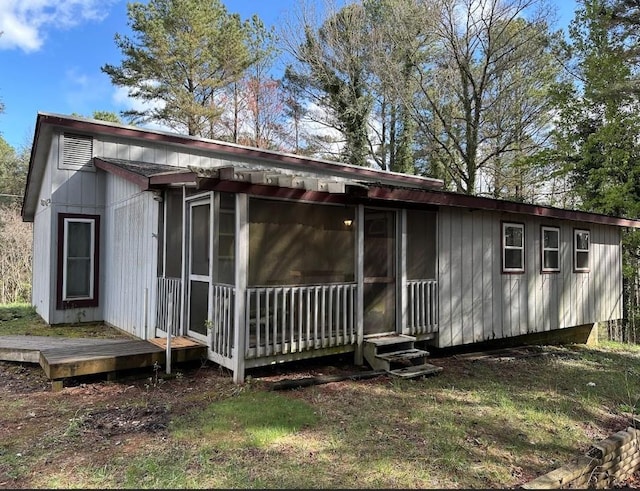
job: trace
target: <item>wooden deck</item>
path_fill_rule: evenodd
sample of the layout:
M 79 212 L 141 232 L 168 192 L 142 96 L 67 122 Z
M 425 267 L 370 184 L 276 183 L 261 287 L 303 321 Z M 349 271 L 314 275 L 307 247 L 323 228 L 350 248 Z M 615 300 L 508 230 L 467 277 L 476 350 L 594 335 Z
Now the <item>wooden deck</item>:
M 0 336 L 0 360 L 39 363 L 53 384 L 54 389 L 61 389 L 63 380 L 70 377 L 103 373 L 109 373 L 152 366 L 156 363 L 164 365 L 166 361 L 166 338 L 158 338 L 147 341 L 131 339 L 65 338 L 58 338 L 43 336 L 15 336 Z M 171 364 L 207 358 L 207 346 L 189 338 L 177 337 L 171 339 Z

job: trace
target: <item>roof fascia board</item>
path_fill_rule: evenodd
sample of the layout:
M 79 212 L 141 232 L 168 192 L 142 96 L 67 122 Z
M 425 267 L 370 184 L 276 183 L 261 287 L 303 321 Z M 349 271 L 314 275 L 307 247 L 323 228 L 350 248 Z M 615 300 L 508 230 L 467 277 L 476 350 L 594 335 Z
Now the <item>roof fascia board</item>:
M 195 184 L 197 179 L 197 175 L 192 172 L 177 172 L 173 173 L 170 173 L 154 175 L 149 178 L 149 185 L 152 186 L 159 185 L 182 184 Z
M 30 155 L 29 165 L 21 211 L 21 215 L 24 222 L 34 222 L 37 205 L 37 201 L 41 187 L 45 168 L 47 164 L 48 152 L 41 156 L 43 149 L 49 149 L 51 144 L 52 132 L 51 128 L 43 128 L 40 117 L 38 118 L 34 132 L 34 137 Z
M 431 204 L 442 206 L 451 206 L 521 214 L 558 219 L 634 228 L 640 228 L 640 221 L 587 212 L 548 207 L 538 205 L 493 199 L 489 198 L 438 191 L 428 191 L 405 189 L 392 189 L 380 187 L 371 187 L 367 193 L 368 198 L 389 201 L 398 201 Z

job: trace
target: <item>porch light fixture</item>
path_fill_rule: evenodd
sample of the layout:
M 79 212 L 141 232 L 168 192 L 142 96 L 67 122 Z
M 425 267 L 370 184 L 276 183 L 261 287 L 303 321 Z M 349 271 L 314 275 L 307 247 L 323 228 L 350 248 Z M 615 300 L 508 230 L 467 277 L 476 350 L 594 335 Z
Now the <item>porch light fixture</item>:
M 350 227 L 352 225 L 353 221 L 352 219 L 346 219 L 342 222 L 346 225 L 344 226 Z

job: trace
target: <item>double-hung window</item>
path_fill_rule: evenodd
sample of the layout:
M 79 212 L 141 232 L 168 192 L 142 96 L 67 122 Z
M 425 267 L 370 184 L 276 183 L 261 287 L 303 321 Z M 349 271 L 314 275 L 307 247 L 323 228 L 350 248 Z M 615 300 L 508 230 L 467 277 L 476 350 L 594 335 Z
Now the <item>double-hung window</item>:
M 503 222 L 502 227 L 502 270 L 506 273 L 524 273 L 524 224 L 518 223 L 511 223 Z
M 582 229 L 574 229 L 574 271 L 579 272 L 589 272 L 590 241 L 590 231 Z
M 543 226 L 541 229 L 541 256 L 542 272 L 560 272 L 560 259 L 559 255 L 560 249 L 560 229 L 557 227 L 553 227 Z
M 58 288 L 57 303 L 59 309 L 98 306 L 98 271 L 99 229 L 100 217 L 96 215 L 58 214 Z

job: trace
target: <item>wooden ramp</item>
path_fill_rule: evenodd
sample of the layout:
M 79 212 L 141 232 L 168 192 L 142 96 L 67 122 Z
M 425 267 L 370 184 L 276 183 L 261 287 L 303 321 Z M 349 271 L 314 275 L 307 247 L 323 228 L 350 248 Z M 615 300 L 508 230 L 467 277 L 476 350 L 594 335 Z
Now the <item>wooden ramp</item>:
M 156 363 L 163 365 L 166 361 L 166 338 L 157 338 L 148 341 L 131 339 L 63 338 L 41 336 L 0 336 L 0 360 L 39 363 L 49 379 L 53 381 L 54 390 L 61 390 L 64 378 L 102 373 L 109 373 L 152 366 Z M 177 337 L 171 339 L 171 362 L 175 363 L 202 359 L 207 357 L 207 346 L 189 338 Z

